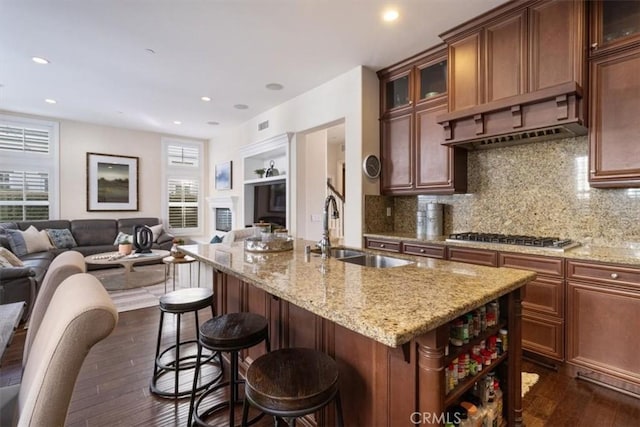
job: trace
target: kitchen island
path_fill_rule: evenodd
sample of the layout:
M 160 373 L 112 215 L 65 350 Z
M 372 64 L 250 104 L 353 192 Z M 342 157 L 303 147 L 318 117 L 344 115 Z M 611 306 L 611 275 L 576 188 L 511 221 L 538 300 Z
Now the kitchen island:
M 510 425 L 521 425 L 520 369 L 521 349 L 520 339 L 521 287 L 534 278 L 536 273 L 504 268 L 497 269 L 438 260 L 404 257 L 413 261 L 411 265 L 389 268 L 362 267 L 335 259 L 322 260 L 319 255 L 305 255 L 304 246 L 312 242 L 296 241 L 293 251 L 264 254 L 245 252 L 242 242 L 226 245 L 190 245 L 180 247 L 187 253 L 216 270 L 214 287 L 218 314 L 247 311 L 263 315 L 269 320 L 272 348 L 305 347 L 321 350 L 335 358 L 340 368 L 341 380 L 340 384 L 346 426 L 402 425 L 440 423 L 448 405 L 456 403 L 481 375 L 468 378 L 447 394 L 445 390 L 445 368 L 455 356 L 455 348 L 447 355 L 450 321 L 498 298 L 500 305 L 501 325 L 509 330 L 508 351 L 480 374 L 495 370 L 504 388 L 505 417 Z M 329 407 L 309 420 L 313 423 L 330 426 L 333 422 L 333 408 Z M 257 346 L 242 354 L 243 366 L 247 366 L 265 350 Z M 469 351 L 471 346 L 498 330 L 489 330 L 460 351 Z

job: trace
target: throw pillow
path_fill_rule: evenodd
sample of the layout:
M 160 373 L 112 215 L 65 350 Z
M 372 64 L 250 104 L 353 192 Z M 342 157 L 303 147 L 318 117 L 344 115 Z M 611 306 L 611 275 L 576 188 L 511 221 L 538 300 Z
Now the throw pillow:
M 9 268 L 14 266 L 5 258 L 1 255 L 0 256 L 0 268 Z
M 222 243 L 222 238 L 218 237 L 220 236 L 215 235 L 211 240 L 210 243 L 214 244 L 217 243 Z
M 53 247 L 50 242 L 47 234 L 44 230 L 38 231 L 34 226 L 30 226 L 27 230 L 23 231 L 17 230 L 6 230 L 11 248 L 11 251 L 18 256 L 23 256 L 30 253 L 46 251 Z
M 69 249 L 78 246 L 70 230 L 68 229 L 48 229 L 46 230 L 50 240 L 56 248 L 65 248 Z
M 163 225 L 161 224 L 156 224 L 158 225 L 150 226 L 146 226 L 149 227 L 151 229 L 153 236 L 153 242 L 157 242 L 157 241 L 159 237 L 163 232 Z
M 1 247 L 0 248 L 0 256 L 1 256 L 9 262 L 12 266 L 17 267 L 23 267 L 24 263 L 9 250 L 7 248 Z
M 125 240 L 132 244 L 133 242 L 133 236 L 122 232 L 119 232 L 113 244 L 115 246 L 116 246 L 124 242 Z

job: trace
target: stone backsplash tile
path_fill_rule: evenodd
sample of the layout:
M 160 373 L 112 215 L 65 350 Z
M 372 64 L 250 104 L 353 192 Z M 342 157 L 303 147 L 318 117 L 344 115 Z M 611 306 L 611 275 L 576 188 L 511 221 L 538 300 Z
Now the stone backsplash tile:
M 413 196 L 402 196 L 400 197 L 395 197 L 394 200 L 393 217 L 394 231 L 399 232 L 405 232 L 416 233 L 416 214 L 418 203 L 417 197 Z
M 394 198 L 387 196 L 365 195 L 364 203 L 365 215 L 365 233 L 389 232 L 393 231 L 394 226 L 393 222 L 394 218 L 393 214 Z M 387 208 L 392 208 L 392 216 L 386 216 Z
M 588 145 L 587 136 L 508 147 L 471 151 L 468 158 L 468 194 L 445 196 L 417 196 L 418 207 L 423 208 L 426 202 L 446 203 L 444 233 L 471 231 L 556 236 L 601 246 L 617 246 L 623 243 L 640 242 L 640 189 L 595 189 L 588 186 Z M 403 216 L 409 216 L 410 212 L 403 212 Z

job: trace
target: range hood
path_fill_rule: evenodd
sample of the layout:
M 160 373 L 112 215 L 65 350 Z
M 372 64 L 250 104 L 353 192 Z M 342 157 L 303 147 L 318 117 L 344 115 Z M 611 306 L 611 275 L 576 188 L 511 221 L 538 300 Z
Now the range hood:
M 533 92 L 511 97 L 442 115 L 436 119 L 443 127 L 445 138 L 443 145 L 473 149 L 491 148 L 582 135 L 587 133 L 584 118 L 585 114 L 581 88 L 575 81 Z

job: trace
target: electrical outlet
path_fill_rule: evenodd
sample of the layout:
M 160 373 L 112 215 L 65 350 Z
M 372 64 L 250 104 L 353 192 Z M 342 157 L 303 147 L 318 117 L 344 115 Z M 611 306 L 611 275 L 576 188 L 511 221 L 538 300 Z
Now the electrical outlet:
M 387 207 L 386 210 L 386 212 L 387 216 L 391 216 L 392 214 L 391 207 Z
M 311 221 L 314 222 L 318 222 L 322 221 L 322 214 L 312 214 L 311 217 Z

